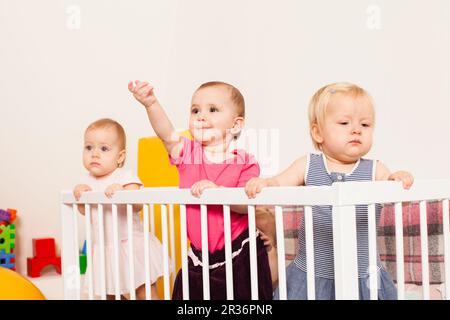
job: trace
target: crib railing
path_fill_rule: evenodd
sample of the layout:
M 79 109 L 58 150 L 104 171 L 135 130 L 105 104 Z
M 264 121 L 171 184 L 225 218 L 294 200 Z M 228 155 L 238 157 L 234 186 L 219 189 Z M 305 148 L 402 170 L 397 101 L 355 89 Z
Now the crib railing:
M 258 289 L 256 261 L 256 238 L 255 205 L 274 205 L 278 256 L 278 278 L 280 299 L 286 299 L 286 272 L 283 219 L 283 206 L 288 205 L 304 206 L 304 216 L 306 243 L 308 299 L 315 299 L 312 205 L 332 205 L 335 278 L 335 295 L 337 299 L 358 299 L 358 269 L 355 209 L 357 205 L 368 205 L 369 259 L 369 277 L 370 299 L 378 299 L 376 221 L 375 204 L 395 203 L 395 226 L 398 299 L 405 299 L 403 233 L 402 202 L 420 202 L 420 227 L 422 262 L 423 299 L 430 299 L 428 256 L 426 201 L 442 201 L 445 275 L 445 298 L 450 299 L 450 241 L 449 214 L 450 180 L 425 180 L 415 182 L 411 190 L 404 190 L 399 182 L 356 182 L 336 183 L 328 187 L 290 187 L 266 188 L 254 199 L 248 199 L 242 188 L 225 188 L 205 190 L 201 198 L 194 198 L 187 189 L 169 188 L 147 188 L 135 191 L 118 191 L 110 200 L 103 193 L 93 192 L 85 192 L 78 203 L 70 192 L 61 192 L 62 243 L 62 268 L 65 299 L 80 299 L 82 290 L 79 263 L 78 218 L 77 204 L 84 204 L 86 213 L 84 221 L 86 231 L 88 268 L 86 276 L 89 300 L 94 298 L 92 273 L 88 267 L 92 265 L 91 244 L 90 208 L 94 205 L 98 205 L 100 248 L 104 248 L 103 236 L 102 211 L 104 205 L 112 205 L 113 227 L 117 231 L 117 204 L 127 204 L 128 234 L 133 233 L 132 204 L 143 204 L 143 221 L 145 248 L 145 264 L 149 265 L 148 237 L 150 217 L 154 205 L 161 205 L 161 214 L 162 242 L 164 250 L 164 299 L 170 299 L 169 248 L 174 252 L 173 205 L 180 205 L 180 221 L 181 263 L 183 275 L 183 299 L 189 299 L 187 264 L 186 205 L 200 205 L 202 242 L 203 285 L 204 299 L 210 299 L 208 258 L 207 223 L 207 205 L 223 205 L 224 216 L 227 299 L 233 300 L 233 286 L 230 225 L 230 205 L 248 205 L 251 287 L 251 299 L 258 300 Z M 106 299 L 105 284 L 105 257 L 101 254 L 101 298 Z M 119 264 L 116 257 L 114 262 L 116 298 L 120 298 L 118 272 Z M 129 266 L 130 283 L 134 283 L 134 263 L 130 253 Z M 148 267 L 146 273 L 146 298 L 150 299 L 150 277 Z M 170 242 L 169 237 L 166 204 L 170 210 Z M 114 244 L 117 258 L 118 237 L 115 231 Z M 129 241 L 129 252 L 133 252 L 133 241 Z M 130 298 L 135 299 L 135 294 L 131 291 Z M 172 253 L 172 262 L 176 259 Z

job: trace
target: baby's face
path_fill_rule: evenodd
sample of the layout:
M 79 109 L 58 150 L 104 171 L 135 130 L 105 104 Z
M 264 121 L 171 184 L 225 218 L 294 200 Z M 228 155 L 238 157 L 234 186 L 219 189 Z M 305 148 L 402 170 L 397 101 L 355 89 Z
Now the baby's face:
M 374 110 L 369 100 L 362 97 L 353 97 L 338 93 L 331 98 L 327 108 L 323 127 L 321 132 L 322 140 L 322 149 L 324 153 L 344 163 L 349 163 L 354 162 L 369 152 L 372 145 L 373 138 L 374 116 Z
M 85 133 L 83 157 L 83 163 L 85 167 L 94 177 L 98 178 L 105 177 L 112 173 L 124 159 L 125 151 L 120 149 L 118 135 L 115 129 L 111 127 L 107 128 L 90 129 Z
M 189 129 L 194 139 L 205 145 L 213 145 L 223 143 L 227 137 L 232 137 L 230 131 L 235 124 L 235 120 L 238 116 L 236 111 L 236 107 L 231 100 L 229 90 L 221 86 L 214 86 L 200 89 L 194 93 L 191 105 L 189 125 Z

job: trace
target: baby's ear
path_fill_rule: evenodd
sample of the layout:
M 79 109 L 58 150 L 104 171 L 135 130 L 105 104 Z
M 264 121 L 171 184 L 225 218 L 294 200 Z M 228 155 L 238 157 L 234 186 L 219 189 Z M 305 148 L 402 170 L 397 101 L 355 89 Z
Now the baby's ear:
M 235 136 L 239 134 L 243 128 L 244 126 L 244 118 L 242 117 L 237 117 L 234 119 L 234 123 L 233 126 L 230 131 L 231 131 L 231 134 Z
M 312 124 L 310 132 L 311 132 L 311 136 L 317 144 L 322 144 L 323 142 L 323 137 L 321 132 L 320 129 L 317 124 Z
M 123 150 L 119 152 L 118 160 L 117 161 L 117 165 L 118 167 L 122 167 L 125 160 L 126 153 L 125 150 Z

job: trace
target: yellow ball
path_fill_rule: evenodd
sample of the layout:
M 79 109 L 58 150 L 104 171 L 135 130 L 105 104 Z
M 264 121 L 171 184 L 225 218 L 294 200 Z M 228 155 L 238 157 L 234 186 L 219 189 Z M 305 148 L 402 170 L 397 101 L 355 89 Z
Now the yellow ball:
M 6 268 L 0 267 L 0 300 L 45 300 L 45 298 L 41 291 L 31 282 L 27 279 L 16 272 L 12 270 Z

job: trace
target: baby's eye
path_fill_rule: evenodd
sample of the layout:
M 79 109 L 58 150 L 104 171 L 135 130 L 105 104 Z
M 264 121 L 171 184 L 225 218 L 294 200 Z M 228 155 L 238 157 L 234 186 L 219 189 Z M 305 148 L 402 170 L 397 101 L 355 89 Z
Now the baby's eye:
M 370 127 L 370 124 L 364 123 L 361 125 L 364 127 Z
M 92 150 L 92 146 L 88 145 L 86 147 L 85 145 L 85 149 L 88 151 L 91 151 Z
M 215 107 L 211 107 L 210 110 L 210 112 L 218 112 L 219 110 Z
M 192 110 L 191 108 L 191 113 L 193 114 L 197 114 L 198 113 L 198 109 L 197 108 L 193 108 Z
M 347 125 L 349 123 L 345 121 L 341 121 L 343 122 L 339 122 L 339 124 L 343 125 Z
M 101 149 L 102 152 L 106 152 L 109 151 L 109 148 L 105 146 L 102 146 Z

